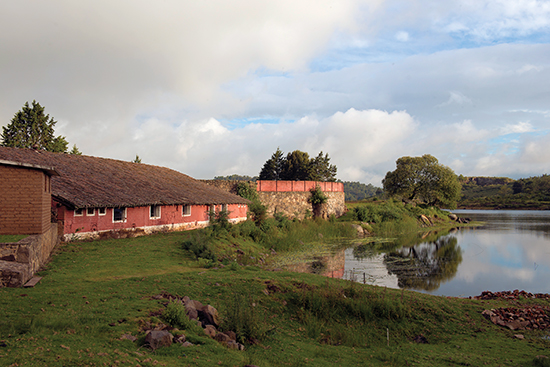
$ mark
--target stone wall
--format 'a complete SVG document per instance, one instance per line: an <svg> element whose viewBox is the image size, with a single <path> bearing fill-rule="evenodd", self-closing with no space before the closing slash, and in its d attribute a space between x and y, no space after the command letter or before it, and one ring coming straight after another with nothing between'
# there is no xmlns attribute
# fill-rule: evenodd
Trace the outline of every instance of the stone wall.
<svg viewBox="0 0 550 367"><path fill-rule="evenodd" d="M315 182L293 181L278 181L279 186L288 191L262 191L258 190L261 203L267 207L268 215L272 215L277 212L285 215L290 218L296 218L303 219L308 211L313 213L313 206L308 201L312 194L306 189L310 187L315 187ZM327 203L323 205L323 211L327 216L334 215L337 217L342 216L346 211L345 200L345 196L342 185L341 191L323 191L328 199ZM234 193L236 192L235 188L238 183L244 181L212 180L200 180L206 183L215 186L220 189ZM325 185L327 190L336 190L335 187L339 189L341 184L335 183L323 183L322 189ZM250 186L256 186L255 182L249 182ZM292 183L292 188L285 187L291 185L287 183ZM303 191L299 191L300 183Z"/></svg>
<svg viewBox="0 0 550 367"><path fill-rule="evenodd" d="M0 243L0 287L18 287L24 285L48 260L53 249L58 244L58 238L57 225L53 222L47 231L42 234L29 236L18 242L14 243Z"/></svg>

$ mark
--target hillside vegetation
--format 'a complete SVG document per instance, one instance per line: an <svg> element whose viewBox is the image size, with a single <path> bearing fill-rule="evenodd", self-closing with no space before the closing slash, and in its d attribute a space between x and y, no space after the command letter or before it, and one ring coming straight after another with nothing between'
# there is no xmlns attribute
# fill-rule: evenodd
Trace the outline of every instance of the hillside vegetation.
<svg viewBox="0 0 550 367"><path fill-rule="evenodd" d="M481 209L527 209L550 210L550 175L543 175L541 176L533 177L514 180L509 178L495 177L460 177L462 188L462 196L458 204L458 208Z"/></svg>

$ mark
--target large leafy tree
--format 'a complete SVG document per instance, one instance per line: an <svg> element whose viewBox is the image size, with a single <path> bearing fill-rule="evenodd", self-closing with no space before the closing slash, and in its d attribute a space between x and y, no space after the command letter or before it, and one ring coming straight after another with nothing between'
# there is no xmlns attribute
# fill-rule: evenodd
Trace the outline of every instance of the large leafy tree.
<svg viewBox="0 0 550 367"><path fill-rule="evenodd" d="M457 176L450 168L439 163L437 159L430 155L424 155L421 157L401 157L396 162L396 170L388 172L383 181L383 186L386 193L390 196L400 196L408 200L422 202L432 206L440 206L452 209L456 208L456 204L460 197L461 186Z"/></svg>
<svg viewBox="0 0 550 367"><path fill-rule="evenodd" d="M2 145L7 147L30 148L42 149L53 152L67 152L68 143L64 136L54 136L54 127L57 122L52 118L44 113L44 107L34 100L31 107L27 101L22 109L16 113L8 125L3 127L2 138Z"/></svg>

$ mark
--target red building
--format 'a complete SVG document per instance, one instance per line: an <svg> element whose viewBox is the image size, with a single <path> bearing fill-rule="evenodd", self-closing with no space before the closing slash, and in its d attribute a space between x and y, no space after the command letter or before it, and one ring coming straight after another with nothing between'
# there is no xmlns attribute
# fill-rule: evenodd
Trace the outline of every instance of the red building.
<svg viewBox="0 0 550 367"><path fill-rule="evenodd" d="M179 172L163 167L96 157L49 152L38 150L0 147L0 166L5 168L1 171L1 175L11 175L8 167L34 167L33 171L44 173L44 180L51 180L51 212L57 221L60 235L67 239L75 236L79 238L98 237L102 234L117 233L139 234L165 230L191 229L207 225L209 220L208 211L213 210L228 210L230 222L245 220L248 208L248 200L208 185ZM33 210L29 209L25 220L11 215L0 217L0 228L16 227L13 222L31 220ZM21 205L27 205L30 192L22 197L19 192ZM21 187L30 184L24 175L18 178Z"/></svg>

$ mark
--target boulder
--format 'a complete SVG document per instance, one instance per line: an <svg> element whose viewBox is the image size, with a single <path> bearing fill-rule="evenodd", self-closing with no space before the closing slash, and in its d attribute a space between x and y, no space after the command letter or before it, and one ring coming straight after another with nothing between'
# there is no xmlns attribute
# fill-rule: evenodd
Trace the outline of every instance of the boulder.
<svg viewBox="0 0 550 367"><path fill-rule="evenodd" d="M205 334L212 338L216 338L215 337L217 333L217 332L216 328L212 325L206 325L206 327L204 329Z"/></svg>
<svg viewBox="0 0 550 367"><path fill-rule="evenodd" d="M204 306L200 309L198 309L198 316L201 321L203 326L209 325L213 325L216 327L220 326L219 325L219 317L218 312L215 308L210 305L205 305L207 306Z"/></svg>
<svg viewBox="0 0 550 367"><path fill-rule="evenodd" d="M357 224L351 224L352 227L356 230L358 237L364 237L365 233L363 227Z"/></svg>
<svg viewBox="0 0 550 367"><path fill-rule="evenodd" d="M450 219L454 221L457 221L458 217L458 216L452 213L451 213L448 215L449 219Z"/></svg>
<svg viewBox="0 0 550 367"><path fill-rule="evenodd" d="M169 346L172 344L173 338L172 334L167 331L163 330L154 330L147 333L145 339L145 343L149 345L151 349L155 350L159 348Z"/></svg>

